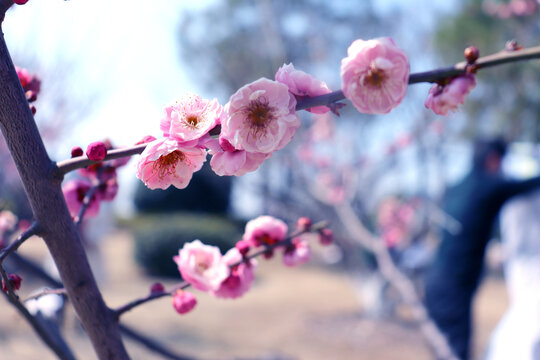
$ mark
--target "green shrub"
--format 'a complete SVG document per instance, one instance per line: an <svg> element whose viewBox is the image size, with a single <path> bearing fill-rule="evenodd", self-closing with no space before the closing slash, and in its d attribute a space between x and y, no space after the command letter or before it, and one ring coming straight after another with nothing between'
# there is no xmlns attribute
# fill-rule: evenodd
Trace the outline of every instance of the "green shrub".
<svg viewBox="0 0 540 360"><path fill-rule="evenodd" d="M135 245L135 258L138 264L142 266L148 274L158 276L180 277L176 265L172 259L178 252L185 242L190 242L199 238L204 244L218 246L223 254L240 239L242 226L238 223L226 218L204 214L182 213L158 215L146 215L124 222L125 226L133 230Z"/></svg>

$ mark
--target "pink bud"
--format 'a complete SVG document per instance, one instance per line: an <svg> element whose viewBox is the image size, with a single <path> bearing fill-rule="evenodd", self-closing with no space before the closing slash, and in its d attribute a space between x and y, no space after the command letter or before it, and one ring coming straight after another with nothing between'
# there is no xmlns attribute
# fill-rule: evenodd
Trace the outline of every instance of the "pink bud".
<svg viewBox="0 0 540 360"><path fill-rule="evenodd" d="M8 276L9 282L13 290L16 290L20 289L22 281L22 279L19 275L15 274L9 274ZM7 284L2 279L2 290L5 292L9 291L8 290Z"/></svg>
<svg viewBox="0 0 540 360"><path fill-rule="evenodd" d="M180 314L184 314L189 312L195 307L197 303L196 299L192 293L181 290L177 290L174 295L172 301L174 309Z"/></svg>
<svg viewBox="0 0 540 360"><path fill-rule="evenodd" d="M248 242L244 240L239 240L235 245L235 246L242 255L244 256L249 252L250 246Z"/></svg>
<svg viewBox="0 0 540 360"><path fill-rule="evenodd" d="M27 0L14 0L14 3L18 5L23 5L27 3L29 1Z"/></svg>
<svg viewBox="0 0 540 360"><path fill-rule="evenodd" d="M105 157L107 153L107 149L104 143L102 142L94 142L90 144L89 144L87 148L86 153L87 156L90 160L98 162L103 160Z"/></svg>
<svg viewBox="0 0 540 360"><path fill-rule="evenodd" d="M268 260L273 258L274 254L274 250L272 249L268 249L267 251L263 253L263 257Z"/></svg>
<svg viewBox="0 0 540 360"><path fill-rule="evenodd" d="M297 229L300 231L309 231L312 225L312 222L310 218L308 217L300 217L297 221Z"/></svg>
<svg viewBox="0 0 540 360"><path fill-rule="evenodd" d="M319 231L319 240L322 245L327 246L325 245L330 245L333 241L333 234L332 230L328 228L325 228Z"/></svg>
<svg viewBox="0 0 540 360"><path fill-rule="evenodd" d="M25 92L25 95L28 102L32 102L37 100L37 92L36 92L32 90L29 90Z"/></svg>
<svg viewBox="0 0 540 360"><path fill-rule="evenodd" d="M36 107L33 105L29 105L29 107L33 115L35 115L37 111Z"/></svg>
<svg viewBox="0 0 540 360"><path fill-rule="evenodd" d="M71 156L72 158L82 156L84 153L81 147L77 146L76 146L72 148L71 152Z"/></svg>
<svg viewBox="0 0 540 360"><path fill-rule="evenodd" d="M165 289L162 283L157 282L153 284L152 285L150 289L151 294L160 293L164 292Z"/></svg>

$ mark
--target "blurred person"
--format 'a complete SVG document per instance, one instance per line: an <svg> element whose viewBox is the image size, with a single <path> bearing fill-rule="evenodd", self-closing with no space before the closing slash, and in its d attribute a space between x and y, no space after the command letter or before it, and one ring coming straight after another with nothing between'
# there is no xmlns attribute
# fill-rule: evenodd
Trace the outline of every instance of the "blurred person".
<svg viewBox="0 0 540 360"><path fill-rule="evenodd" d="M428 312L447 339L456 356L463 360L469 359L471 328L471 308L473 296L480 282L486 246L491 236L492 228L498 213L505 202L512 197L540 187L540 176L523 182L503 179L501 169L501 163L506 150L505 141L498 139L492 140L479 140L475 143L472 169L459 183L447 189L442 206L445 212L461 224L459 231L444 230L438 252L426 276L425 289L425 301Z"/></svg>
<svg viewBox="0 0 540 360"><path fill-rule="evenodd" d="M540 360L540 304L540 189L530 194L517 196L502 207L500 219L502 244L504 257L504 272L509 301L509 307L492 334L486 355L486 360L502 360L509 359L532 360ZM518 175L522 177L530 175L531 170L538 173L538 162L532 166L522 159ZM533 161L529 156L528 160Z"/></svg>

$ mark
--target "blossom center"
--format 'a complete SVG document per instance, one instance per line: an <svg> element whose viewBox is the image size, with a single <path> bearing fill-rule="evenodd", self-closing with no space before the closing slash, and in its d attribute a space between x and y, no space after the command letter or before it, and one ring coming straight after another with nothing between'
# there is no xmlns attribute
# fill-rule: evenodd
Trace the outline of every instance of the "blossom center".
<svg viewBox="0 0 540 360"><path fill-rule="evenodd" d="M376 87L380 87L384 81L386 77L385 71L372 65L365 76L363 77L362 82L364 86L369 85L367 86Z"/></svg>
<svg viewBox="0 0 540 360"><path fill-rule="evenodd" d="M261 130L265 128L275 117L273 113L274 109L273 107L269 106L268 101L265 97L260 97L252 101L245 107L244 112L248 121L252 128L255 128L255 130Z"/></svg>
<svg viewBox="0 0 540 360"><path fill-rule="evenodd" d="M197 126L200 121L199 117L196 115L192 115L194 114L187 116L186 121L190 126L195 127Z"/></svg>
<svg viewBox="0 0 540 360"><path fill-rule="evenodd" d="M180 150L176 150L168 154L162 156L155 162L154 162L153 166L157 173L160 179L162 179L166 176L173 173L177 163L181 161L185 160L185 156Z"/></svg>

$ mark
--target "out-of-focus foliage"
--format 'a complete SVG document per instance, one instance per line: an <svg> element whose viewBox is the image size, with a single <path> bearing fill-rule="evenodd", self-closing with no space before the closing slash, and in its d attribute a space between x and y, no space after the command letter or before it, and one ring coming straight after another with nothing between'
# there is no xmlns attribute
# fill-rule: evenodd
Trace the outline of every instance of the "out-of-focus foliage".
<svg viewBox="0 0 540 360"><path fill-rule="evenodd" d="M195 239L199 239L206 244L218 246L223 254L241 238L240 230L242 225L222 217L201 214L181 213L174 213L155 215L140 215L124 223L125 226L133 231L135 239L135 259L150 275L167 276L178 278L179 274L176 265L172 260L172 256L176 255L185 242L190 242Z"/></svg>
<svg viewBox="0 0 540 360"><path fill-rule="evenodd" d="M537 60L496 67L480 72L478 76L478 86L467 99L465 107L469 115L464 134L467 137L490 134L502 134L510 140L518 140L536 141L540 140L540 124L538 118L540 111L540 103L536 97L540 91L540 65ZM514 39L523 46L534 46L539 44L540 32L539 22L540 14L539 8L532 14L521 16L513 15L507 18L501 18L490 15L485 11L487 0L476 0L472 1L463 1L455 14L445 17L439 24L435 38L436 48L447 65L462 60L461 56L463 49L470 45L476 45L480 50L481 55L487 55L504 49L507 41ZM489 1L493 3L508 3L508 1Z"/></svg>

